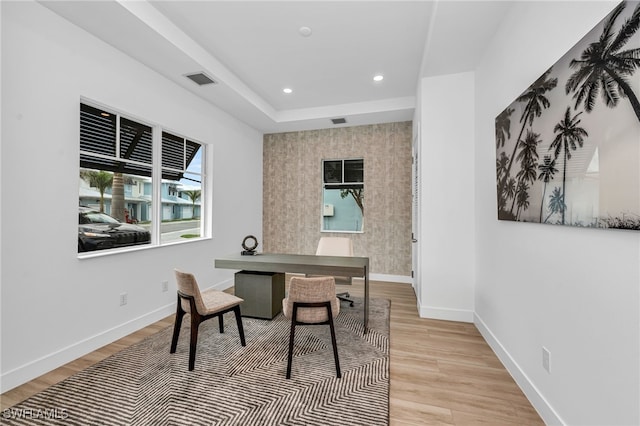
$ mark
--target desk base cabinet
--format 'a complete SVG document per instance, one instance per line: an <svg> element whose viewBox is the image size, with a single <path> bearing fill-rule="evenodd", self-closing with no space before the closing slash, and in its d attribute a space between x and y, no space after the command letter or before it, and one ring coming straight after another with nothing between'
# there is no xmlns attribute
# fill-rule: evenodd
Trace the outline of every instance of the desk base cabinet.
<svg viewBox="0 0 640 426"><path fill-rule="evenodd" d="M272 319L282 311L282 301L285 296L285 273L279 273L261 272L247 271L240 271L235 274L235 295L245 300L240 306L242 316L266 319Z"/></svg>
<svg viewBox="0 0 640 426"><path fill-rule="evenodd" d="M219 268L245 272L250 271L254 276L256 271L271 274L281 273L338 276L364 277L364 307L363 318L364 334L367 334L369 311L369 258L365 257L335 256L306 255L298 254L257 253L250 256L234 253L223 257L215 259L215 267ZM266 305L272 307L272 312L265 316L273 318L281 309L281 300L284 294L284 284L281 284L277 297L270 293L267 300L262 300ZM273 292L275 288L272 283L270 291ZM244 312L244 307L240 310Z"/></svg>

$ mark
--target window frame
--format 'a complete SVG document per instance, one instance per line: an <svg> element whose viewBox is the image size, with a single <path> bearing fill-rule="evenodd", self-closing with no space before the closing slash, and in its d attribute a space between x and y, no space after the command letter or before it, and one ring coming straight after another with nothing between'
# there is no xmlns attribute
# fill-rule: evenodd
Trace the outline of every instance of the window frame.
<svg viewBox="0 0 640 426"><path fill-rule="evenodd" d="M78 171L82 170L81 161L82 156L87 156L114 161L122 161L139 166L149 167L150 171L151 188L150 219L151 223L148 228L151 234L151 239L148 244L136 245L77 253L79 259L96 257L133 251L153 249L179 244L186 244L213 238L210 231L212 227L209 221L212 195L210 190L213 186L209 184L212 174L209 169L211 145L192 138L183 136L182 132L178 132L146 119L142 119L134 115L89 99L81 97L79 101L78 118L81 122L82 104L86 105L113 115L115 119L116 140L115 145L115 157L79 149L78 160ZM200 237L182 238L178 240L162 242L162 212L164 204L162 198L163 173L162 160L162 136L164 132L182 138L200 146L195 151L200 151L201 170L199 174L201 178L199 203L200 209L199 219ZM120 124L122 118L151 128L151 163L147 164L134 160L120 159ZM145 185L141 180L137 182L138 190ZM171 181L171 183L180 187L179 181ZM82 205L79 192L77 204ZM78 145L81 149L80 138L78 134ZM185 172L192 163L184 166ZM111 172L111 170L94 168ZM125 176L132 173L124 172Z"/></svg>
<svg viewBox="0 0 640 426"><path fill-rule="evenodd" d="M363 192L365 187L364 157L348 157L346 158L329 158L321 160L321 186L322 192L320 214L320 233L344 233L355 234L364 233L364 214L362 209L361 212L362 221L360 225L360 230L325 229L325 189L344 189L341 187L352 186L360 186ZM346 168L345 163L350 161L359 161L362 165L362 176L361 181L352 180L346 181ZM335 177L332 182L327 182L326 173L327 170L324 164L329 162L340 162L341 166L340 177L340 181L335 181Z"/></svg>
<svg viewBox="0 0 640 426"><path fill-rule="evenodd" d="M200 237L186 238L185 239L162 243L161 239L162 235L160 231L158 234L159 239L158 245L163 246L179 244L211 238L208 231L210 228L206 219L209 215L205 215L208 210L205 206L209 206L208 201L212 196L206 189L210 187L207 183L207 167L208 163L207 159L208 153L211 147L192 138L187 137L182 134L163 127L160 132L159 136L162 143L165 132L174 137L181 138L185 144L183 153L186 155L186 145L190 143L199 145L201 150L200 157L201 157L200 190ZM183 169L178 169L171 167L165 167L162 163L162 148L159 154L160 159L159 164L160 182L158 190L161 198L163 174L164 170L176 172L182 172L183 179L186 174L193 175L199 174L187 169L193 163L185 164L187 159L183 157ZM179 186L176 186L177 198L179 198ZM158 210L161 215L162 209L162 205ZM161 220L157 222L160 227ZM194 157L197 152L199 150L195 150ZM175 209L175 205L173 205L172 209ZM161 142L160 147L163 147Z"/></svg>

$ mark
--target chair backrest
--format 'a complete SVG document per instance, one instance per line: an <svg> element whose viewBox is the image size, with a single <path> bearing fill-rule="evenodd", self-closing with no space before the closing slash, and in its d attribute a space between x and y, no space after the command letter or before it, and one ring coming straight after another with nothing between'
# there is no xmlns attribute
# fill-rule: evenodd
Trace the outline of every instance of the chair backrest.
<svg viewBox="0 0 640 426"><path fill-rule="evenodd" d="M354 256L353 244L351 239L346 237L321 237L318 244L316 255L337 256Z"/></svg>
<svg viewBox="0 0 640 426"><path fill-rule="evenodd" d="M176 278L178 290L182 293L188 296L193 296L196 304L196 308L199 313L206 312L206 309L196 280L193 274L183 272L176 269L174 270ZM181 303L182 307L185 312L191 312L189 301L185 299L181 299Z"/></svg>
<svg viewBox="0 0 640 426"><path fill-rule="evenodd" d="M332 277L309 277L311 278L293 276L290 281L288 295L283 304L284 315L290 318L293 313L293 302L305 302L310 303L331 301L332 316L335 318L339 314L340 306L339 301L336 296L336 290L335 279ZM299 308L297 314L297 320L301 322L310 323L318 323L327 321L328 319L326 308L322 307L318 308Z"/></svg>

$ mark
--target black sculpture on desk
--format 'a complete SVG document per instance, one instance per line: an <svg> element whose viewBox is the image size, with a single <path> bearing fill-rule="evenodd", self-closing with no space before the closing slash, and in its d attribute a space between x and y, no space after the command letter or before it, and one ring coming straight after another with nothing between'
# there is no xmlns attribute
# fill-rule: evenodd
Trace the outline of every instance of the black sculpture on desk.
<svg viewBox="0 0 640 426"><path fill-rule="evenodd" d="M241 255L253 255L257 254L255 250L258 246L258 242L256 238L251 235L247 235L244 239L242 243L242 247L245 249L241 252Z"/></svg>

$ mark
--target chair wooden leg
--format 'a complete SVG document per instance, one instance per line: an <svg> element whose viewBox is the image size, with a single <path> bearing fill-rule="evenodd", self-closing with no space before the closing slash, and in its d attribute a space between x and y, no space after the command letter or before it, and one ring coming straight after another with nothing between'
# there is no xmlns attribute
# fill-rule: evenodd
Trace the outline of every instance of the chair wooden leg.
<svg viewBox="0 0 640 426"><path fill-rule="evenodd" d="M295 328L297 312L297 307L295 303L294 303L291 322L290 339L289 341L288 360L286 378L289 379L291 378L292 360L293 354L294 340Z"/></svg>
<svg viewBox="0 0 640 426"><path fill-rule="evenodd" d="M333 349L335 364L336 368L337 378L341 378L341 373L338 354L336 338L332 313L330 302L327 306L329 321Z"/></svg>
<svg viewBox="0 0 640 426"><path fill-rule="evenodd" d="M200 323L200 319L198 314L191 312L191 320L190 341L189 360L189 371L192 371L194 369L196 352L197 345L198 331Z"/></svg>
<svg viewBox="0 0 640 426"><path fill-rule="evenodd" d="M223 315L222 313L218 315L219 323L219 327L220 333L224 333L224 322Z"/></svg>
<svg viewBox="0 0 640 426"><path fill-rule="evenodd" d="M240 307L235 305L234 310L235 316L242 346L246 346L246 344L243 326L241 316Z"/></svg>
<svg viewBox="0 0 640 426"><path fill-rule="evenodd" d="M176 349L182 322L183 317L185 313L182 309L180 297L178 296L177 310L175 320L172 341L170 349L170 353L175 353Z"/></svg>

